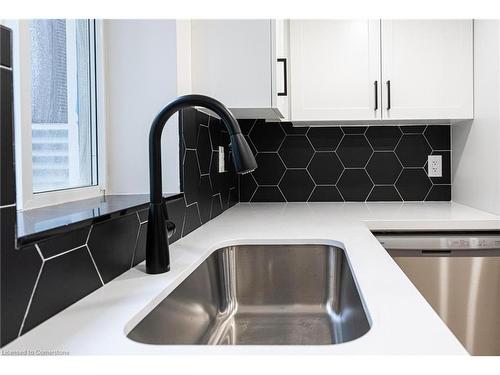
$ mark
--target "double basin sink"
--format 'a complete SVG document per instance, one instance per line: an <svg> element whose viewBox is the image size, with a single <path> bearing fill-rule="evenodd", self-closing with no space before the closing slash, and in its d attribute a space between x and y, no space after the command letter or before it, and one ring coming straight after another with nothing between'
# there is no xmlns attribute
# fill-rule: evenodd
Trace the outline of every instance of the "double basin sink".
<svg viewBox="0 0 500 375"><path fill-rule="evenodd" d="M343 250L337 247L321 245L245 245L224 248L214 252L190 275L140 322L128 334L128 338L141 343L163 345L329 345L347 342L363 336L371 327L350 267Z"/></svg>

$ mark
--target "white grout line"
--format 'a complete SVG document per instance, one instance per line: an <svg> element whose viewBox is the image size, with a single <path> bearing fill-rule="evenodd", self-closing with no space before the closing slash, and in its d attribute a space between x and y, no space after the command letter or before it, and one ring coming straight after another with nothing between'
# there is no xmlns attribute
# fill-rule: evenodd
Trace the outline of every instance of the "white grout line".
<svg viewBox="0 0 500 375"><path fill-rule="evenodd" d="M428 191L426 195L423 200L423 201L427 201L426 200L430 193L434 185L431 185L431 186Z"/></svg>
<svg viewBox="0 0 500 375"><path fill-rule="evenodd" d="M201 226L202 225L204 224L201 217L201 213L198 202L193 203L195 204L198 212L198 218Z"/></svg>
<svg viewBox="0 0 500 375"><path fill-rule="evenodd" d="M136 211L137 217L140 225L144 224L148 222L148 220L142 221L141 221L139 213L139 211Z"/></svg>
<svg viewBox="0 0 500 375"><path fill-rule="evenodd" d="M370 162L374 156L375 155L375 151L372 151L372 153L365 165L364 168L365 169L367 169L367 167Z"/></svg>
<svg viewBox="0 0 500 375"><path fill-rule="evenodd" d="M180 237L182 238L184 235L184 231L185 223L187 216L187 207L185 207L184 211L184 215L181 228Z"/></svg>
<svg viewBox="0 0 500 375"><path fill-rule="evenodd" d="M0 209L5 208L11 207L15 207L16 205L16 203L14 203L12 204L0 206Z"/></svg>
<svg viewBox="0 0 500 375"><path fill-rule="evenodd" d="M87 245L89 241L91 233L93 229L94 224L93 223L90 227L89 231L86 238L85 245Z"/></svg>
<svg viewBox="0 0 500 375"><path fill-rule="evenodd" d="M258 121L258 119L255 119L253 123L248 132L248 134L249 136L251 132L255 126Z"/></svg>
<svg viewBox="0 0 500 375"><path fill-rule="evenodd" d="M366 169L367 168L363 168L366 174L369 178L373 186L375 186L375 183L370 175Z"/></svg>
<svg viewBox="0 0 500 375"><path fill-rule="evenodd" d="M399 143L404 135L404 134L401 130L402 129L399 129L400 131L400 135L392 151L393 152L395 153L396 148Z"/></svg>
<svg viewBox="0 0 500 375"><path fill-rule="evenodd" d="M393 184L394 188L401 199L402 202L405 202L399 190L395 184L394 185Z"/></svg>
<svg viewBox="0 0 500 375"><path fill-rule="evenodd" d="M340 146L340 145L346 136L345 131L344 133L342 129L341 129L343 133L343 134L340 140L336 146L334 150L336 153L337 151Z"/></svg>
<svg viewBox="0 0 500 375"><path fill-rule="evenodd" d="M252 145L254 150L256 150L256 152L258 152L256 147L254 143L251 139L249 135L245 135L247 136L244 136L247 141L248 142Z"/></svg>
<svg viewBox="0 0 500 375"><path fill-rule="evenodd" d="M285 202L288 202L288 200L287 200L285 195L284 194L279 185L277 187Z"/></svg>
<svg viewBox="0 0 500 375"><path fill-rule="evenodd" d="M274 152L278 153L280 152L283 145L288 135L285 132L285 135L277 148L277 151L271 151Z"/></svg>
<svg viewBox="0 0 500 375"><path fill-rule="evenodd" d="M372 154L375 150L374 148L371 144L367 136L366 135L367 129L369 128L367 128L363 134L363 135L365 139L372 151Z"/></svg>
<svg viewBox="0 0 500 375"><path fill-rule="evenodd" d="M98 276L103 286L104 286L104 282L102 278L99 270L96 263L88 246L89 245L84 245L87 249L89 255L94 266Z"/></svg>
<svg viewBox="0 0 500 375"><path fill-rule="evenodd" d="M200 224L200 225L204 225L203 224L201 220L201 214L199 209L198 202L194 202L187 206L185 207L187 208L196 205L196 206L198 213L198 217ZM183 226L182 230L181 237L184 237L184 233L185 225L187 218L187 210L186 210L184 219Z"/></svg>
<svg viewBox="0 0 500 375"><path fill-rule="evenodd" d="M402 174L405 169L406 168L402 167L400 172L395 181L393 185L396 186L397 183Z"/></svg>
<svg viewBox="0 0 500 375"><path fill-rule="evenodd" d="M249 174L250 176L254 181L256 185L256 187L249 200L249 202L251 202L259 186L255 178L252 173ZM283 174L284 176L284 173Z"/></svg>
<svg viewBox="0 0 500 375"><path fill-rule="evenodd" d="M44 261L45 263L45 260L40 248L39 247L39 246L36 242L35 245L34 245L43 263Z"/></svg>
<svg viewBox="0 0 500 375"><path fill-rule="evenodd" d="M341 197L343 202L347 202L346 201L340 189L336 186L335 186L337 190L339 193L340 197Z"/></svg>
<svg viewBox="0 0 500 375"><path fill-rule="evenodd" d="M141 223L138 211L136 211L136 216L138 220L139 225L138 226L136 238L134 247L133 254L131 261L130 267L132 269L135 258L137 249L138 241L140 233L142 223Z"/></svg>
<svg viewBox="0 0 500 375"><path fill-rule="evenodd" d="M82 248L88 245L86 244L84 244L79 246L68 250L54 255L43 259L46 261L48 261L56 258L67 254L74 251Z"/></svg>
<svg viewBox="0 0 500 375"><path fill-rule="evenodd" d="M199 175L201 176L202 175L201 168L198 155L197 150L194 151L197 163Z"/></svg>
<svg viewBox="0 0 500 375"><path fill-rule="evenodd" d="M306 202L310 202L309 201L312 195L315 190L317 185L314 185L314 186L311 191L309 195L306 200ZM314 180L313 181L314 183Z"/></svg>
<svg viewBox="0 0 500 375"><path fill-rule="evenodd" d="M20 337L22 333L25 324L34 296L36 290L41 276L45 262L42 258L42 263L39 271L32 291L23 318L18 334L18 337ZM35 245L36 248L39 245ZM39 250L38 247L37 250Z"/></svg>

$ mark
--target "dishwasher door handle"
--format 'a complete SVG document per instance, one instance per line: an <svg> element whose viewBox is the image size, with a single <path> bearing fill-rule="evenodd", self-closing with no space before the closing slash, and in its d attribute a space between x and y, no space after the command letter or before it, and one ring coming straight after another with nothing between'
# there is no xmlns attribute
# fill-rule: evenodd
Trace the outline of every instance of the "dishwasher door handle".
<svg viewBox="0 0 500 375"><path fill-rule="evenodd" d="M436 255L434 256L443 255L450 255L452 254L452 250L446 250L440 249L442 250L421 250L421 254L424 255Z"/></svg>

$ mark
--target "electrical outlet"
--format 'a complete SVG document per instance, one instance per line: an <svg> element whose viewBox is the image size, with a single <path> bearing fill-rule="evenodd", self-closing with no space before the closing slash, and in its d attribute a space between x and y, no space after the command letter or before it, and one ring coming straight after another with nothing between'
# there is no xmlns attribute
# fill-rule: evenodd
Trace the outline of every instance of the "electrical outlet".
<svg viewBox="0 0 500 375"><path fill-rule="evenodd" d="M431 177L442 177L442 156L440 155L429 155L428 158L428 176Z"/></svg>
<svg viewBox="0 0 500 375"><path fill-rule="evenodd" d="M224 148L223 146L219 146L218 149L218 172L220 173L224 173L225 171L225 165L224 152Z"/></svg>

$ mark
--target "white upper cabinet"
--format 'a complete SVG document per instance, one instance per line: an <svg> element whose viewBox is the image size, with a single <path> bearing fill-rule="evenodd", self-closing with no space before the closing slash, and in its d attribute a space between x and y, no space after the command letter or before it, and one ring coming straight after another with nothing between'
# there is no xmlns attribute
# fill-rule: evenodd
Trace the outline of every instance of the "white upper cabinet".
<svg viewBox="0 0 500 375"><path fill-rule="evenodd" d="M288 71L288 33L286 21L263 20L191 20L191 39L192 89L193 93L209 95L221 101L239 118L253 118L282 119L288 116L288 77L284 76Z"/></svg>
<svg viewBox="0 0 500 375"><path fill-rule="evenodd" d="M295 122L305 121L386 120L436 120L467 119L473 117L473 25L471 20L402 20L398 21L354 20L292 20L290 24L291 88L291 120Z"/></svg>
<svg viewBox="0 0 500 375"><path fill-rule="evenodd" d="M258 118L287 120L298 123L331 123L347 121L412 121L467 119L473 118L473 22L468 20L292 20L192 20L191 25L192 92L212 96L225 103L238 118Z"/></svg>
<svg viewBox="0 0 500 375"><path fill-rule="evenodd" d="M467 119L473 117L473 24L471 20L409 20L387 21L383 20L382 25L382 60L383 119Z"/></svg>
<svg viewBox="0 0 500 375"><path fill-rule="evenodd" d="M381 119L380 97L381 93L380 70L380 21L376 20L290 20L291 96L291 120L296 121L364 120Z"/></svg>

